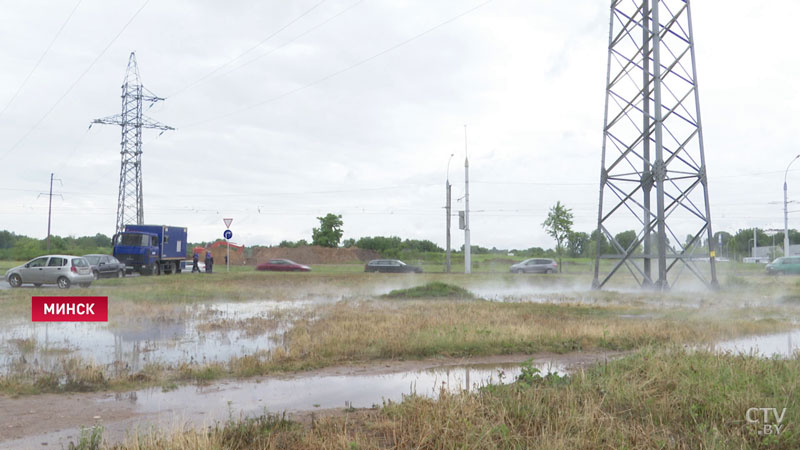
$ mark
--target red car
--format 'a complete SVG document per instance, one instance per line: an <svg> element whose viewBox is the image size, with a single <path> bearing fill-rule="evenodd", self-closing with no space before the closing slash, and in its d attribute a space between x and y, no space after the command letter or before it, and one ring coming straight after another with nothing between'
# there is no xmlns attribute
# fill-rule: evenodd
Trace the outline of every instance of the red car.
<svg viewBox="0 0 800 450"><path fill-rule="evenodd" d="M299 264L287 259L273 259L261 264L256 267L256 270L271 271L302 271L307 272L311 270L310 266Z"/></svg>

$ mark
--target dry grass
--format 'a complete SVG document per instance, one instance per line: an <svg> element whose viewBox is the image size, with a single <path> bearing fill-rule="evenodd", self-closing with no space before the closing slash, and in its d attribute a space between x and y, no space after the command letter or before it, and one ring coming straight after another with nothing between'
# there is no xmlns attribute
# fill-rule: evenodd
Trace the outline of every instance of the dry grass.
<svg viewBox="0 0 800 450"><path fill-rule="evenodd" d="M620 318L620 314L631 311L623 308L521 303L512 304L481 301L416 301L339 303L325 309L318 320L297 322L286 335L287 360L346 361L372 359L415 358L436 355L463 356L547 351L558 352L601 349L626 350L656 344L679 343L707 343L732 336L761 333L790 328L791 324L771 319L729 318L722 315L694 317L689 311L651 312L649 318L636 319Z"/></svg>

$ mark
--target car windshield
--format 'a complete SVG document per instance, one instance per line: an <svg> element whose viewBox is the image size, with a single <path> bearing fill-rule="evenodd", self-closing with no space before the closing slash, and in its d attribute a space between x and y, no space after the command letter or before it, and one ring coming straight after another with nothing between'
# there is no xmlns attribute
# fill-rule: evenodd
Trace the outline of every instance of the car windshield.
<svg viewBox="0 0 800 450"><path fill-rule="evenodd" d="M92 265L97 265L99 262L100 257L98 256L84 256L85 259Z"/></svg>

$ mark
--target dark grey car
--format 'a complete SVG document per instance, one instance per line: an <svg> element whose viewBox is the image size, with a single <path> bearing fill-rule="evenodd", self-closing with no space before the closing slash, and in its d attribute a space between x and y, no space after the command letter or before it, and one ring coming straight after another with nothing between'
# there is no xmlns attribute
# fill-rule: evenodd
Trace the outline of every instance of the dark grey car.
<svg viewBox="0 0 800 450"><path fill-rule="evenodd" d="M125 276L126 265L110 255L94 254L91 254L82 256L88 261L91 266L92 272L95 280L104 277L112 277L121 278Z"/></svg>
<svg viewBox="0 0 800 450"><path fill-rule="evenodd" d="M419 267L409 265L399 260L389 259L370 260L365 266L365 272L399 273L422 273L422 269Z"/></svg>
<svg viewBox="0 0 800 450"><path fill-rule="evenodd" d="M552 259L540 258L532 258L510 266L510 271L513 273L546 273L548 274L558 272L558 263Z"/></svg>

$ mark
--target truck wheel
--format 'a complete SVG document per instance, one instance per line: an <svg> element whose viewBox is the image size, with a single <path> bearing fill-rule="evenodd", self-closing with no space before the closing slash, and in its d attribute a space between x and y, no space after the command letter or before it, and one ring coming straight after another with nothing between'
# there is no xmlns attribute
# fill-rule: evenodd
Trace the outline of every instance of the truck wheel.
<svg viewBox="0 0 800 450"><path fill-rule="evenodd" d="M59 277L57 281L57 283L58 287L62 289L66 289L70 287L71 283L69 279L65 277Z"/></svg>
<svg viewBox="0 0 800 450"><path fill-rule="evenodd" d="M156 276L162 275L161 274L161 267L159 262L155 262L154 266L151 271L152 274Z"/></svg>
<svg viewBox="0 0 800 450"><path fill-rule="evenodd" d="M11 287L13 288L17 288L21 286L22 282L21 278L18 274L14 274L9 277L8 281Z"/></svg>

